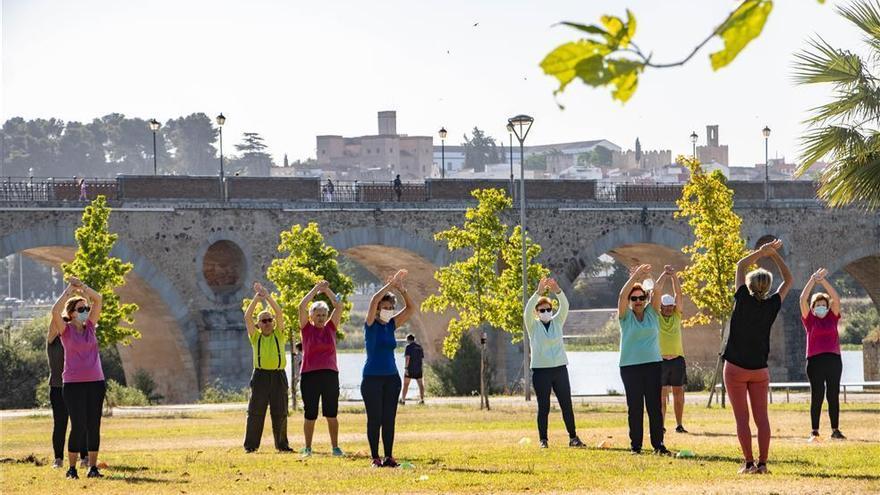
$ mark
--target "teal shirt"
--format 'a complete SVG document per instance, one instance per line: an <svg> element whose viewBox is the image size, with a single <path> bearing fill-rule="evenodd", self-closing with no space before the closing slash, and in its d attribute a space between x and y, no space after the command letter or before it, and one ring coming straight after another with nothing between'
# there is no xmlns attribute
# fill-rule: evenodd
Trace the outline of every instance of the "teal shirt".
<svg viewBox="0 0 880 495"><path fill-rule="evenodd" d="M527 302L523 315L525 327L528 333L531 353L530 365L531 369L540 368L549 368L567 365L568 363L563 342L563 327L569 311L569 303L564 293L556 294L559 304L558 311L553 315L548 328L536 317L535 308L540 297L536 292Z"/></svg>
<svg viewBox="0 0 880 495"><path fill-rule="evenodd" d="M645 310L642 321L638 320L629 307L623 317L619 319L621 333L620 342L620 354L619 367L662 361L659 345L659 318L653 307L648 305Z"/></svg>

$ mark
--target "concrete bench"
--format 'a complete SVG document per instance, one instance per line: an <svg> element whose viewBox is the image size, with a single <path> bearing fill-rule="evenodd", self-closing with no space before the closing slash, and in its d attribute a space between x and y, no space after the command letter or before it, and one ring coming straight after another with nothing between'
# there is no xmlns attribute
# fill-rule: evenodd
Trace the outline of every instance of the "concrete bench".
<svg viewBox="0 0 880 495"><path fill-rule="evenodd" d="M790 391L793 389L809 389L810 385L809 382L771 382L768 389L769 401L772 405L773 401L773 389L784 389L786 394L786 403L790 402ZM864 381L860 382L843 382L839 385L842 387L844 403L847 403L847 387L880 387L880 381ZM721 389L723 385L717 384L715 389ZM716 403L718 399L716 396Z"/></svg>

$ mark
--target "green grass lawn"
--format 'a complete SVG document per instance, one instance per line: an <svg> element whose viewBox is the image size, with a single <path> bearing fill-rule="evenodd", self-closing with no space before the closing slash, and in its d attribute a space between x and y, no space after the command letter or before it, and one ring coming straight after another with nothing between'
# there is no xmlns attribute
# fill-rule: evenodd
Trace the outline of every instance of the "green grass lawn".
<svg viewBox="0 0 880 495"><path fill-rule="evenodd" d="M822 417L825 442L808 444L809 416L807 404L771 405L773 436L768 476L737 476L740 455L731 411L688 405L685 424L692 434L667 434L667 444L672 450L689 449L697 454L692 459L629 455L625 411L622 407L578 405L576 413L580 437L591 447L570 450L558 410L551 412L550 450L538 450L532 408L505 405L484 413L471 406L418 406L407 404L398 415L395 454L398 460L414 463L414 469L370 469L363 409L345 408L340 415L341 445L348 455L342 459L330 457L325 423L319 419L314 457L302 461L298 455L273 452L268 419L260 452L246 455L241 448L245 417L242 412L104 418L101 459L110 464L104 480L88 480L80 470L80 481L64 480L64 470L51 470L50 417L5 418L0 424L0 492L5 494L80 493L237 493L491 493L508 492L531 493L611 492L620 493L880 493L880 404L852 404L842 406L842 429L849 439L843 442L827 440L827 416ZM293 413L288 427L293 448L302 447L301 415ZM602 439L611 439L611 449L595 448Z"/></svg>

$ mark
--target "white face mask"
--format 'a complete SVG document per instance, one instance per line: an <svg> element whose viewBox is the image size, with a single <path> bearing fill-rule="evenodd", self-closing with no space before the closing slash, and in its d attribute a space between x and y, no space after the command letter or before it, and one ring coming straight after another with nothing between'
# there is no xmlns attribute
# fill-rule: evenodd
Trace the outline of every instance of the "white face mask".
<svg viewBox="0 0 880 495"><path fill-rule="evenodd" d="M392 317L393 317L395 313L394 310L385 309L381 309L379 312L379 319L385 322L389 322Z"/></svg>
<svg viewBox="0 0 880 495"><path fill-rule="evenodd" d="M539 313L539 318L541 322L546 323L550 322L552 319L552 313L549 313L545 312L543 313Z"/></svg>
<svg viewBox="0 0 880 495"><path fill-rule="evenodd" d="M814 315L819 318L824 318L828 313L828 307L824 306L816 306L813 311Z"/></svg>

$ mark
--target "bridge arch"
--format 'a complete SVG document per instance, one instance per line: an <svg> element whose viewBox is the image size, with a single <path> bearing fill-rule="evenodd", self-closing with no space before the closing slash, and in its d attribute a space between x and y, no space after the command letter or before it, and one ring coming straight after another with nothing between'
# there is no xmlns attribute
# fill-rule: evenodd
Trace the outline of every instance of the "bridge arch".
<svg viewBox="0 0 880 495"><path fill-rule="evenodd" d="M414 301L419 304L431 294L436 293L439 283L432 277L437 268L448 264L452 258L447 248L431 239L426 239L401 229L388 227L360 227L341 231L327 237L326 242L365 268L381 281L393 273L394 269L405 268L409 271L407 287ZM412 318L410 323L414 333L424 345L428 360L439 357L448 322L450 318L449 314L426 313L419 311Z"/></svg>
<svg viewBox="0 0 880 495"><path fill-rule="evenodd" d="M135 373L141 368L149 370L157 386L156 392L173 402L185 402L197 399L199 388L193 356L197 345L197 326L189 320L187 305L180 304L181 297L169 279L151 262L122 240L117 240L111 255L133 264L133 270L126 276L126 284L118 291L122 301L138 303L139 309L135 314L135 326L142 334L142 338L133 341L131 345L118 347L127 380L132 380ZM72 231L72 226L65 223L66 218L9 233L0 237L0 258L15 253L21 253L40 262L57 266L72 260L77 246Z"/></svg>

